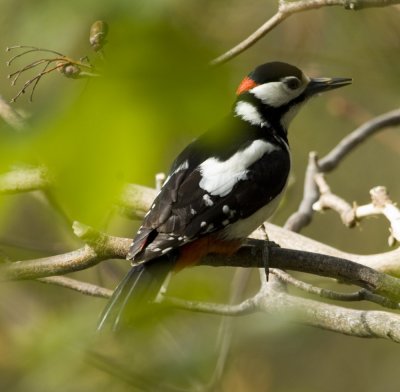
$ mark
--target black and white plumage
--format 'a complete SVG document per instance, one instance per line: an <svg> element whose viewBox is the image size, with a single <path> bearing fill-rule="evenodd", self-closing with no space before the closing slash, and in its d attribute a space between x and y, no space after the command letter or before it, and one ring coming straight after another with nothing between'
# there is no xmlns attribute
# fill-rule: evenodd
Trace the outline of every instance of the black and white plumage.
<svg viewBox="0 0 400 392"><path fill-rule="evenodd" d="M171 267L178 262L181 254L196 253L194 244L216 242L230 244L243 240L269 217L277 206L286 184L290 169L290 154L287 133L289 123L305 101L314 94L349 84L352 80L339 78L310 79L297 68L286 63L274 62L259 66L242 81L237 92L237 98L230 115L216 127L212 129L187 146L176 158L168 177L146 216L133 241L127 258L134 264L133 269L118 289L101 319L100 328L114 313L114 323L119 320L129 297L144 290L135 289L146 270L150 273L145 286L155 279L151 272L157 263L170 263ZM139 300L154 299L169 269L159 276L159 281L152 293L141 294ZM215 251L211 246L199 255ZM112 310L117 302L120 308L116 313ZM196 261L197 254L190 263Z"/></svg>

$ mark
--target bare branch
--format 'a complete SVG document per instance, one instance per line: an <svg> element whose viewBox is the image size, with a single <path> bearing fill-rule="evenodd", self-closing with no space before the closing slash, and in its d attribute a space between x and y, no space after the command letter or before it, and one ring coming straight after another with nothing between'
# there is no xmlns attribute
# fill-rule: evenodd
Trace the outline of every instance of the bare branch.
<svg viewBox="0 0 400 392"><path fill-rule="evenodd" d="M229 305L213 303L209 303L193 301L189 301L171 297L163 297L162 302L164 304L182 309L198 312L220 315L229 316L239 316L254 313L256 309L255 304L254 298L251 298L242 302L242 303L234 305Z"/></svg>
<svg viewBox="0 0 400 392"><path fill-rule="evenodd" d="M357 222L357 217L355 209L348 203L343 199L336 195L332 193L330 188L327 183L323 174L319 172L315 177L315 182L319 189L320 194L320 198L313 205L313 211L321 211L327 209L331 209L339 213L341 219L344 225L348 227L354 227Z"/></svg>
<svg viewBox="0 0 400 392"><path fill-rule="evenodd" d="M122 213L130 218L137 218L142 219L150 207L157 193L155 189L133 184L128 184L124 189L122 193L121 197L117 204L120 209L121 213Z"/></svg>
<svg viewBox="0 0 400 392"><path fill-rule="evenodd" d="M39 278L38 281L44 283L51 284L59 286L73 290L86 295L103 298L110 298L112 294L112 290L107 289L96 285L85 282L82 282L68 277L60 276L50 276L52 277Z"/></svg>
<svg viewBox="0 0 400 392"><path fill-rule="evenodd" d="M270 258L269 264L271 268L275 268L309 273L333 278L365 288L399 303L400 301L400 280L391 276L383 274L368 267L357 264L348 260L322 254L281 248L274 246L269 248ZM241 247L233 256L227 257L220 257L213 255L209 255L201 261L201 265L215 266L233 266L249 268L263 268L264 264L262 251L265 246L264 241L254 240L249 240L248 244Z"/></svg>
<svg viewBox="0 0 400 392"><path fill-rule="evenodd" d="M337 146L332 149L325 157L318 160L315 153L311 152L309 158L309 162L306 173L304 184L304 189L303 198L297 211L289 217L284 226L286 229L298 232L304 227L310 223L312 219L313 209L313 205L318 199L320 195L314 180L316 174L328 172L336 168L346 156L368 138L377 132L382 130L387 127L400 125L400 108L377 117L369 121L362 125L340 141Z"/></svg>
<svg viewBox="0 0 400 392"><path fill-rule="evenodd" d="M311 222L312 216L312 207L310 211L310 207L315 203L319 196L319 193L314 181L315 176L318 172L317 158L317 154L314 152L310 152L309 157L308 165L306 170L304 184L303 193L303 197L301 202L297 211L291 215L285 223L284 228L295 232L299 232L302 228L306 226Z"/></svg>
<svg viewBox="0 0 400 392"><path fill-rule="evenodd" d="M328 6L341 6L348 10L359 10L372 7L383 7L395 4L399 4L400 0L306 0L290 1L280 0L279 3L278 11L259 28L244 40L225 53L211 61L211 65L218 65L224 63L238 55L250 47L290 16L294 14Z"/></svg>
<svg viewBox="0 0 400 392"><path fill-rule="evenodd" d="M0 266L0 280L34 279L48 276L61 275L71 272L88 268L106 259L113 258L125 258L131 243L130 239L108 236L80 223L74 222L74 233L88 244L84 247L72 252L44 258L16 262ZM321 254L281 248L274 246L269 249L271 268L287 269L315 274L330 277L365 288L396 302L400 302L400 280L366 267L347 260ZM218 266L228 266L252 268L264 268L263 252L265 248L265 242L253 239L248 241L236 254L230 257L222 257L215 255L209 255L201 261L201 265Z"/></svg>
<svg viewBox="0 0 400 392"><path fill-rule="evenodd" d="M385 187L381 186L373 187L370 192L372 204L378 212L386 217L389 221L391 225L390 232L391 230L391 237L400 243L400 211L398 207L392 202L389 196ZM358 210L361 208L360 206Z"/></svg>
<svg viewBox="0 0 400 392"><path fill-rule="evenodd" d="M314 211L321 211L325 209L331 209L339 213L343 223L348 227L352 227L364 217L375 215L384 215L389 221L391 225L390 230L391 234L389 238L389 242L392 246L396 240L400 242L400 211L390 198L385 187L381 186L374 187L370 192L372 203L360 206L354 205L353 207L340 197L332 193L322 173L315 175L315 181L319 189L321 196L317 202L313 204Z"/></svg>
<svg viewBox="0 0 400 392"><path fill-rule="evenodd" d="M294 322L320 328L353 336L368 338L382 338L391 340L395 342L400 342L400 315L379 311L363 311L345 308L297 297L284 293L275 293L270 291L267 295L257 295L257 309L261 311L276 315L281 315L286 318L291 317Z"/></svg>
<svg viewBox="0 0 400 392"><path fill-rule="evenodd" d="M284 292L274 290L270 284L264 284L262 290L253 297L237 305L228 305L187 301L166 297L163 302L167 304L191 311L230 316L238 316L258 312L264 312L276 316L283 316L285 320L289 319L294 322L353 336L368 338L383 338L396 342L400 342L400 315L379 311L364 311L349 309L293 296Z"/></svg>
<svg viewBox="0 0 400 392"><path fill-rule="evenodd" d="M86 246L71 252L48 257L14 262L9 264L0 266L0 280L38 279L38 278L64 274L89 268L99 263L103 258L97 255L95 251L90 246Z"/></svg>
<svg viewBox="0 0 400 392"><path fill-rule="evenodd" d="M317 253L325 254L353 261L365 265L382 272L395 276L400 277L400 249L384 253L373 255L361 255L344 252L317 241L311 239L275 225L266 222L267 233L270 239L284 247L291 249L306 250ZM125 192L120 202L121 211L129 216L142 216L142 211L146 212L150 207L157 193L154 189L132 184L125 188L130 190ZM260 239L265 239L265 233L261 230L256 230L252 235L253 238ZM139 212L135 212L136 205L139 205Z"/></svg>
<svg viewBox="0 0 400 392"><path fill-rule="evenodd" d="M0 194L9 194L23 192L28 192L34 190L43 189L49 186L50 182L47 170L43 167L38 167L36 168L27 168L15 169L6 173L0 175Z"/></svg>
<svg viewBox="0 0 400 392"><path fill-rule="evenodd" d="M391 309L399 309L400 305L399 303L391 301L384 297L372 293L368 290L364 289L351 293L344 293L317 287L310 284L294 278L293 276L281 270L275 269L271 269L271 273L275 275L280 280L308 293L314 294L324 298L340 301L360 301L364 300L372 302Z"/></svg>
<svg viewBox="0 0 400 392"><path fill-rule="evenodd" d="M337 146L332 149L327 155L318 161L318 165L321 172L329 172L336 168L344 158L358 146L368 138L378 132L386 128L400 125L400 109L397 109L378 116L363 124L339 142Z"/></svg>

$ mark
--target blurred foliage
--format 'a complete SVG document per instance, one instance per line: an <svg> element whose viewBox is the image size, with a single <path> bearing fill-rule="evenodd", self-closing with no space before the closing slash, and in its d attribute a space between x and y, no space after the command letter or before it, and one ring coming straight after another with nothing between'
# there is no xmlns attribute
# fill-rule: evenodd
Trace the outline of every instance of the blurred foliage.
<svg viewBox="0 0 400 392"><path fill-rule="evenodd" d="M60 2L45 0L3 0L0 4L0 48L22 43L53 49L75 58L88 55L104 76L90 80L70 81L56 72L43 78L38 86L33 105L22 95L13 107L28 114L31 127L19 134L0 122L0 173L16 166L47 164L55 182L54 196L70 218L105 229L112 234L132 236L136 223L109 214L122 186L127 181L153 186L155 172L167 171L172 159L185 144L224 116L231 106L236 85L255 65L275 59L294 63L314 76L354 76L354 85L317 99L300 113L290 130L294 169L293 182L282 206L273 219L282 224L301 198L303 175L308 151L317 150L322 156L351 130L365 120L399 106L399 7L350 12L337 8L321 9L292 17L247 51L226 65L212 69L207 67L208 61L244 38L276 11L277 3L271 0L196 1L192 0L115 1L95 0ZM150 336L122 336L113 342L94 336L95 321L105 301L30 281L0 285L0 389L6 391L49 391L134 390L141 377L156 382L160 380L191 390L208 381L215 366L219 317L181 312L158 312L163 322L143 324ZM225 391L365 391L398 391L400 386L394 374L398 347L388 342L356 339L288 325L282 320L259 315L240 318L235 324L235 339L221 387ZM56 212L52 211L39 195L0 196L0 248L13 259L36 257L68 250L79 246ZM343 162L340 168L328 178L333 190L351 201L368 202L368 189L376 185L387 185L394 200L400 200L400 184L395 173L399 161L400 139L398 132L390 130L373 138ZM317 217L305 234L348 251L366 253L386 251L387 225L382 219L367 222L350 232L342 226L334 213ZM226 302L233 271L219 269L197 268L178 274L173 280L172 293L187 298ZM113 261L74 276L111 287L121 276L124 262ZM110 27L104 62L91 50L88 40L90 24L97 19L105 19ZM17 93L5 76L13 71L4 65L10 53L5 53L0 60L0 93L9 100ZM23 57L15 67L25 65Z"/></svg>

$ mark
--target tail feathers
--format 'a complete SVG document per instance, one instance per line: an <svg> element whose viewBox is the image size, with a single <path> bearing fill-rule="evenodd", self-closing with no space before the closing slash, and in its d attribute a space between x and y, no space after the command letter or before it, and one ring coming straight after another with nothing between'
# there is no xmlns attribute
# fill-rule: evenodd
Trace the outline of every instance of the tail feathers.
<svg viewBox="0 0 400 392"><path fill-rule="evenodd" d="M103 330L110 326L113 331L116 331L123 322L125 323L135 311L135 305L137 309L144 304L155 300L169 272L172 270L175 263L175 257L172 255L166 255L133 267L132 267L128 273L116 288L109 302L102 313L96 330Z"/></svg>

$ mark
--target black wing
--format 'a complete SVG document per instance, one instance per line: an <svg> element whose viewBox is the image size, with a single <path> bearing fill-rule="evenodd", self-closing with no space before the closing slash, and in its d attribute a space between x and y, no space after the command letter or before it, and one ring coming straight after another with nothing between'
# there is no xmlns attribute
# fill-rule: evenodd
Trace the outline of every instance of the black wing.
<svg viewBox="0 0 400 392"><path fill-rule="evenodd" d="M262 157L249 167L245 178L236 182L231 191L223 196L213 196L199 186L202 176L199 165L210 157L211 150L214 157L227 158L226 154L227 148L215 145L210 149L210 145L205 146L205 141L203 137L189 145L179 156L174 163L170 174L146 216L132 244L128 258L135 261L146 261L167 253L176 248L197 238L222 229L234 223L251 215L283 191L289 171L290 161L288 152L285 146L280 146L274 151ZM230 146L231 154L247 147L252 141L247 133L245 139L242 135L231 142Z"/></svg>

